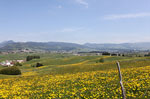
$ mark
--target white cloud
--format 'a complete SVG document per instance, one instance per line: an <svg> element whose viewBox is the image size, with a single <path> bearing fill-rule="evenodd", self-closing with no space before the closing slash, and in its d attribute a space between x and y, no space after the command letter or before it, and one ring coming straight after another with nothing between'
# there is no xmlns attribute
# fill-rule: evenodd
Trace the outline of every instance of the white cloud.
<svg viewBox="0 0 150 99"><path fill-rule="evenodd" d="M134 14L120 14L116 15L118 14L114 15L109 15L104 17L104 19L109 20L122 19L133 18L146 17L150 17L150 13L138 13Z"/></svg>
<svg viewBox="0 0 150 99"><path fill-rule="evenodd" d="M75 0L76 2L80 4L85 6L87 9L89 5L85 0Z"/></svg>

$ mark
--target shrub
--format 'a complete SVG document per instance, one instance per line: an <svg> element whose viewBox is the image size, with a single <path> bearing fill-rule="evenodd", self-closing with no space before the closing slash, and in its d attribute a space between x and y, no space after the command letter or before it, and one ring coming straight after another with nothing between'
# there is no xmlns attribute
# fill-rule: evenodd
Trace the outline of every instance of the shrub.
<svg viewBox="0 0 150 99"><path fill-rule="evenodd" d="M31 64L31 67L37 67L35 65Z"/></svg>
<svg viewBox="0 0 150 99"><path fill-rule="evenodd" d="M100 59L95 62L97 63L104 63L104 58L100 58Z"/></svg>
<svg viewBox="0 0 150 99"><path fill-rule="evenodd" d="M45 66L41 63L37 63L35 64L31 64L31 67L38 67Z"/></svg>
<svg viewBox="0 0 150 99"><path fill-rule="evenodd" d="M20 75L21 74L21 70L17 67L15 66L11 66L13 67L8 67L0 70L0 74L13 75Z"/></svg>
<svg viewBox="0 0 150 99"><path fill-rule="evenodd" d="M104 63L104 58L100 58L102 59L99 59L99 62Z"/></svg>
<svg viewBox="0 0 150 99"><path fill-rule="evenodd" d="M37 62L36 67L40 67L44 65L40 63L38 63Z"/></svg>
<svg viewBox="0 0 150 99"><path fill-rule="evenodd" d="M18 62L17 62L13 65L18 66L22 66L22 64Z"/></svg>

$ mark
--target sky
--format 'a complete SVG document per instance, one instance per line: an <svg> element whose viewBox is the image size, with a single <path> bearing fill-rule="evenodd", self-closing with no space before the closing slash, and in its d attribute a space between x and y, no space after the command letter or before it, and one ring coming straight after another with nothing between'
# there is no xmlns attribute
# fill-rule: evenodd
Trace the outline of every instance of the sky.
<svg viewBox="0 0 150 99"><path fill-rule="evenodd" d="M0 42L10 40L25 42L27 41L46 42L54 41L59 42L69 42L82 44L85 43L123 43L146 42L150 42L150 0L0 0Z"/></svg>

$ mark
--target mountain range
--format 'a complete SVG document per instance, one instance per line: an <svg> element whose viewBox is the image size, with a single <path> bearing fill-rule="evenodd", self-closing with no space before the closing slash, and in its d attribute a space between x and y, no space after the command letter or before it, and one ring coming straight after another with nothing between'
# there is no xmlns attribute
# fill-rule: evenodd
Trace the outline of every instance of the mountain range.
<svg viewBox="0 0 150 99"><path fill-rule="evenodd" d="M101 44L90 43L82 44L71 43L59 42L15 42L11 40L9 41L7 41L0 43L0 51L10 51L26 49L36 50L49 51L72 51L76 50L80 51L85 50L150 50L150 42L131 43L112 44L111 43Z"/></svg>

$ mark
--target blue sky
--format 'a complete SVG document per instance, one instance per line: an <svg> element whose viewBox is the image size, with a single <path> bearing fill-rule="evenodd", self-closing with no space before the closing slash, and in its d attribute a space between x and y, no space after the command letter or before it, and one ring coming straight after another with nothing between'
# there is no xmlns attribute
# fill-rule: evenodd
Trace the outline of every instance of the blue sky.
<svg viewBox="0 0 150 99"><path fill-rule="evenodd" d="M150 4L150 0L0 0L0 42L8 40L21 41L34 41L45 42L50 41L65 42L82 43L80 44L87 43L109 43L140 42L150 42Z"/></svg>

